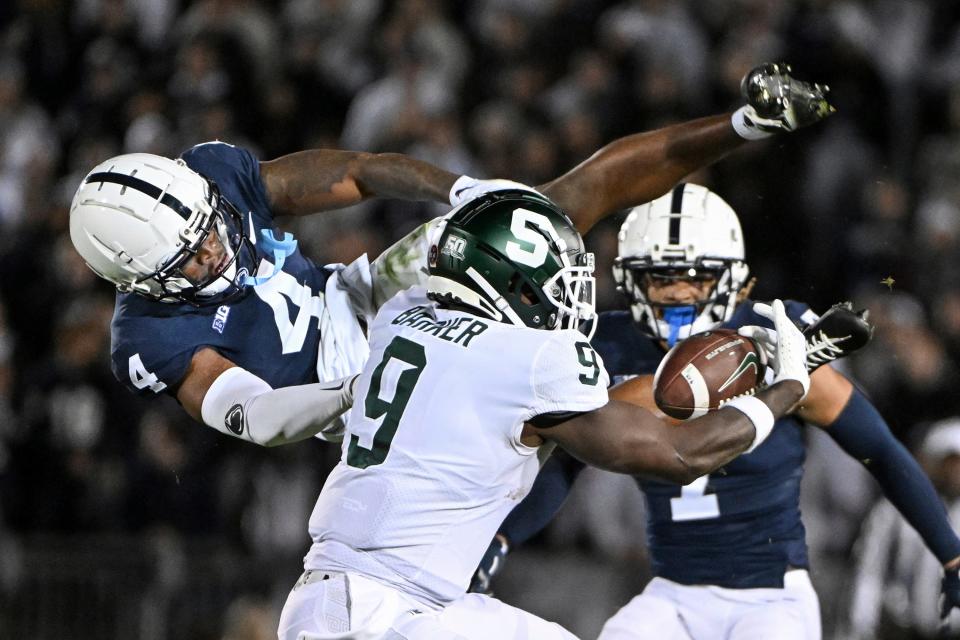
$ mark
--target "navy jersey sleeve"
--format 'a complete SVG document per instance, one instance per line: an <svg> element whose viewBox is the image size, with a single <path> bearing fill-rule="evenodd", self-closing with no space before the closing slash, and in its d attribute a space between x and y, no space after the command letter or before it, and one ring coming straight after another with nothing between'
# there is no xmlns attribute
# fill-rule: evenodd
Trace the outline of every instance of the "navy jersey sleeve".
<svg viewBox="0 0 960 640"><path fill-rule="evenodd" d="M198 329L210 325L217 309L188 309L182 305L172 305L164 311L177 309L178 313L165 313L148 316L134 311L133 307L144 306L151 303L132 294L120 294L112 326L111 364L115 377L134 393L150 395L163 392L172 394L186 373L194 353L205 344Z"/></svg>
<svg viewBox="0 0 960 640"><path fill-rule="evenodd" d="M216 183L222 194L237 207L244 205L249 211L241 211L242 214L251 214L260 225L267 228L271 227L274 216L269 204L269 199L260 174L259 161L250 151L222 142L208 142L194 146L182 153L181 157L190 168Z"/></svg>

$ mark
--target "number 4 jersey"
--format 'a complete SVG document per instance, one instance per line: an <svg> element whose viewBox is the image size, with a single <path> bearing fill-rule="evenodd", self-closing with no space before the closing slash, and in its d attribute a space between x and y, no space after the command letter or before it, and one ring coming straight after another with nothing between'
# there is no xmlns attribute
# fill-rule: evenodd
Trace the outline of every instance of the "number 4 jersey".
<svg viewBox="0 0 960 640"><path fill-rule="evenodd" d="M527 494L539 469L537 450L520 443L524 422L535 416L558 411L584 412L606 405L608 377L601 362L581 334L572 330L548 331L502 324L466 313L442 309L427 300L423 287L413 287L384 304L371 328L371 355L357 388L339 463L328 478L310 519L310 532L314 543L305 561L306 568L361 572L428 602L443 605L462 595L477 564L507 513Z"/></svg>
<svg viewBox="0 0 960 640"><path fill-rule="evenodd" d="M322 325L327 314L323 291L332 271L317 266L297 250L285 255L282 270L241 299L229 305L196 308L187 304L155 302L133 294L118 294L112 326L112 365L115 376L135 392L148 393L170 392L183 379L193 354L205 347L212 347L225 357L267 381L274 388L318 381L317 367ZM221 191L243 215L248 234L254 241L261 272L271 272L277 257L262 250L262 231L272 229L273 217L259 171L259 163L248 151L222 143L207 143L190 148L182 157L190 168L216 182Z"/></svg>

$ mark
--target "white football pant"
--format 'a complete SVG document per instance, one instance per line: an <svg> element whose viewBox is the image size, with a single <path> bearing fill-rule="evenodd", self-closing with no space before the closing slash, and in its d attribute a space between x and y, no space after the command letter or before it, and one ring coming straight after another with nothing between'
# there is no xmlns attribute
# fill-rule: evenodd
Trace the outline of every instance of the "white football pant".
<svg viewBox="0 0 960 640"><path fill-rule="evenodd" d="M442 609L427 605L403 593L357 574L313 571L312 581L305 583L302 578L290 593L282 611L278 632L280 640L578 640L562 627L485 595L469 593Z"/></svg>
<svg viewBox="0 0 960 640"><path fill-rule="evenodd" d="M806 570L791 570L784 575L784 588L731 589L713 586L688 586L655 577L642 593L634 598L605 623L598 640L821 640L819 603Z"/></svg>

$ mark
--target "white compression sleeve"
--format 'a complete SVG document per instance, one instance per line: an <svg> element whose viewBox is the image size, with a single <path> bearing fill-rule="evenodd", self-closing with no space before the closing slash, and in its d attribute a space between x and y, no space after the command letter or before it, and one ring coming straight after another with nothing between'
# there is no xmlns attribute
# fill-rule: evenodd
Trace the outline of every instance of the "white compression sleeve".
<svg viewBox="0 0 960 640"><path fill-rule="evenodd" d="M274 389L264 380L240 367L233 367L223 372L212 384L203 399L201 413L204 423L226 434L266 446L273 446L305 439L315 435L327 441L338 442L342 439L342 423L338 418L352 405L354 376L326 383L317 383Z"/></svg>

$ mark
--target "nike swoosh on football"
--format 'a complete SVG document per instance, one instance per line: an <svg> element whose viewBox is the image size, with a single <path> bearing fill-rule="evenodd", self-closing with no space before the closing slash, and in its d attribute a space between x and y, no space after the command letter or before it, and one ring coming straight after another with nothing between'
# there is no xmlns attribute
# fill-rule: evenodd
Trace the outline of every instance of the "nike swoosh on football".
<svg viewBox="0 0 960 640"><path fill-rule="evenodd" d="M759 371L757 355L753 353L747 353L737 368L723 384L719 387L718 392L721 392L737 379L750 368L753 367L755 371Z"/></svg>

